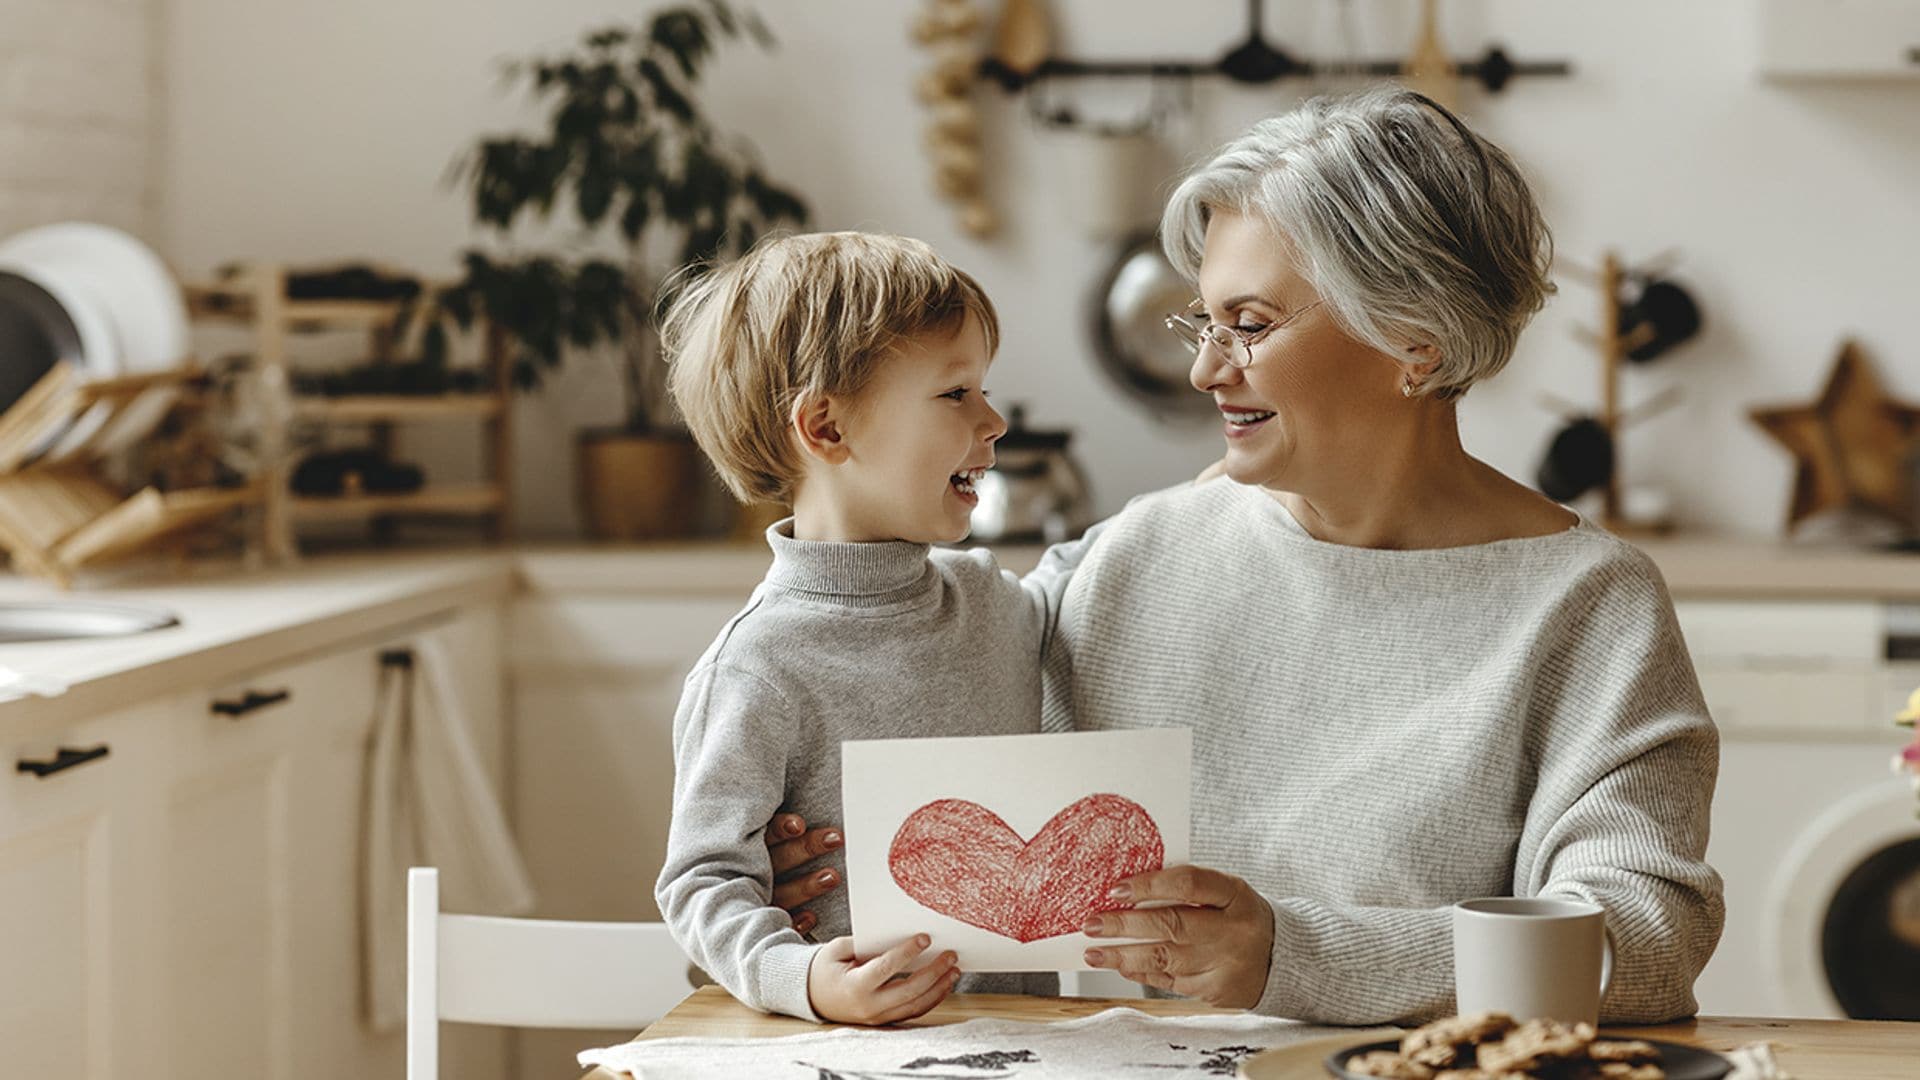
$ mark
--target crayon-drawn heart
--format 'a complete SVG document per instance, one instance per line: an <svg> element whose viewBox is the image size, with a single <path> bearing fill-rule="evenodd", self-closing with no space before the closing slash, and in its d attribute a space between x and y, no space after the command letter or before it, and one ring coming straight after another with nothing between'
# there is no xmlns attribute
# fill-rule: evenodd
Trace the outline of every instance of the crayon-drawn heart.
<svg viewBox="0 0 1920 1080"><path fill-rule="evenodd" d="M1053 817L1030 841L1023 841L998 815L971 801L948 799L927 804L910 814L896 833L888 852L892 877L909 896L927 908L1023 943L1080 931L1089 913L1128 907L1107 898L1108 889L1122 878L1163 867L1164 849L1159 828L1140 805L1114 794L1093 794L1075 802Z"/></svg>

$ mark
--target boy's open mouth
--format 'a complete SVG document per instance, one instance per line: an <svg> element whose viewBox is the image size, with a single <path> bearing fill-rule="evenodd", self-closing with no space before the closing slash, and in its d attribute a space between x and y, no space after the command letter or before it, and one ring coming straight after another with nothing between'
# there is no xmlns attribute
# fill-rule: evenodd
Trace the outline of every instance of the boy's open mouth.
<svg viewBox="0 0 1920 1080"><path fill-rule="evenodd" d="M977 498L976 486L980 479L988 471L988 467L979 467L961 471L950 476L949 483L963 497L971 500Z"/></svg>

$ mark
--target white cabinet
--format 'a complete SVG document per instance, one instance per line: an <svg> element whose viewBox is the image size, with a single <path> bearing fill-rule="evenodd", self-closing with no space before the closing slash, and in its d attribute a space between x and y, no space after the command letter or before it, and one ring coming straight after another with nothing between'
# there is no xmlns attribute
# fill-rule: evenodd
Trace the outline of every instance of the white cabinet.
<svg viewBox="0 0 1920 1080"><path fill-rule="evenodd" d="M1772 78L1920 78L1920 4L1909 0L1762 0L1758 10L1759 67L1762 74Z"/></svg>
<svg viewBox="0 0 1920 1080"><path fill-rule="evenodd" d="M141 861L152 839L142 804L153 770L161 708L136 708L102 718L59 726L39 726L0 734L5 774L0 776L0 959L0 1038L7 1076L65 1076L98 1080L141 1073L154 1026L142 1010L152 974L149 950L123 947L140 939L142 913L133 891L140 885Z"/></svg>
<svg viewBox="0 0 1920 1080"><path fill-rule="evenodd" d="M381 652L430 629L443 637L482 757L499 787L505 785L502 607L484 604L380 640L370 640L97 720L0 732L7 771L0 787L0 1075L177 1080L243 1076L271 1080L402 1076L404 1034L372 1032L363 1020L360 887L367 737L373 724ZM442 1032L445 1075L494 1080L507 1074L513 1052L507 1031L459 1025ZM108 754L37 777L14 764L58 763L62 746L83 755L104 747Z"/></svg>

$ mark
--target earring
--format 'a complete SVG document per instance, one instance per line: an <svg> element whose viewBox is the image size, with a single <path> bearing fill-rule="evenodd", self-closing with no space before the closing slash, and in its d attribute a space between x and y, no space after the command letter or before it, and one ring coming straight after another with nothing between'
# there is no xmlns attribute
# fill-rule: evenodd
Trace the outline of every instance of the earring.
<svg viewBox="0 0 1920 1080"><path fill-rule="evenodd" d="M1418 389L1418 385L1412 375L1409 374L1404 377L1402 382L1401 391L1404 397L1409 398L1414 397Z"/></svg>

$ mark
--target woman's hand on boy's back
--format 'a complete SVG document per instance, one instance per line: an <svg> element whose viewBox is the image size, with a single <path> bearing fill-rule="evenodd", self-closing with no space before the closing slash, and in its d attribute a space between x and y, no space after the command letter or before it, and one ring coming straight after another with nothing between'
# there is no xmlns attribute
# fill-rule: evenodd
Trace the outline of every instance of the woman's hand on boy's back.
<svg viewBox="0 0 1920 1080"><path fill-rule="evenodd" d="M896 1023L925 1014L945 998L959 979L956 953L945 951L917 971L908 974L909 965L931 944L928 935L918 935L864 962L855 955L851 936L838 937L816 951L808 972L808 994L814 1012L825 1021L874 1025Z"/></svg>
<svg viewBox="0 0 1920 1080"><path fill-rule="evenodd" d="M831 869L805 870L805 866L842 845L842 834L836 826L809 829L800 814L781 813L769 823L765 833L774 880L771 904L786 910L792 915L794 929L804 935L818 923L813 913L799 910L804 904L840 886L840 875Z"/></svg>

